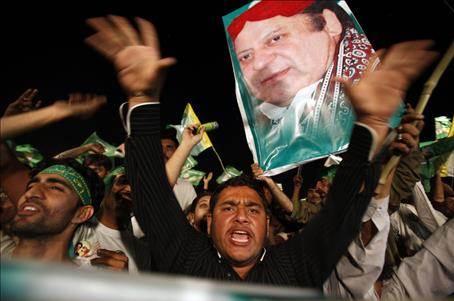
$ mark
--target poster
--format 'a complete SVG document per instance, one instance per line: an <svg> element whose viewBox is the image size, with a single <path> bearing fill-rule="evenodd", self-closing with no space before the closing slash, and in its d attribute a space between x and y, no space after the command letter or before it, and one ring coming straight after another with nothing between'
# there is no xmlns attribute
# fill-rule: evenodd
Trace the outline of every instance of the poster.
<svg viewBox="0 0 454 301"><path fill-rule="evenodd" d="M362 29L344 1L329 1L307 0L295 1L263 0L250 3L223 17L224 25L236 83L236 94L246 133L246 137L254 159L268 175L278 174L304 163L344 151L347 147L355 118L353 110L340 84L332 80L337 77L346 77L353 81L358 81L366 68L369 59L374 51Z"/></svg>

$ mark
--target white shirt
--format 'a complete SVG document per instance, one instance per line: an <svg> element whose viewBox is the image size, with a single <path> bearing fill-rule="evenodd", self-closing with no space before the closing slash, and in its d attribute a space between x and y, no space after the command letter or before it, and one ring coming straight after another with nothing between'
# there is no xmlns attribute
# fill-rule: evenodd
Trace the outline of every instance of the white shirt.
<svg viewBox="0 0 454 301"><path fill-rule="evenodd" d="M179 178L178 179L176 183L173 188L173 191L182 209L183 210L184 210L192 204L192 202L197 196L196 192L193 186L189 181Z"/></svg>
<svg viewBox="0 0 454 301"><path fill-rule="evenodd" d="M451 219L431 235L423 244L423 248L412 257L408 257L403 260L391 279L384 283L382 291L382 299L387 300L436 298L437 297L446 297L454 292L454 219Z"/></svg>
<svg viewBox="0 0 454 301"><path fill-rule="evenodd" d="M0 259L4 260L5 259L10 259L13 252L17 245L16 241L10 236L4 233L3 230L0 230Z"/></svg>
<svg viewBox="0 0 454 301"><path fill-rule="evenodd" d="M315 101L312 96L321 80L316 82L298 91L298 92L293 99L290 105L285 107L276 106L276 105L264 102L259 106L259 109L268 119L276 121L280 120L285 114L288 110L297 112L296 116L300 116L303 114L305 107L312 108L315 106Z"/></svg>
<svg viewBox="0 0 454 301"><path fill-rule="evenodd" d="M73 239L73 243L75 250L75 255L74 262L82 266L91 267L90 260L97 257L96 253L98 249L105 249L113 251L121 250L128 258L128 266L129 272L135 274L139 272L135 259L136 254L141 244L138 243L136 238L128 231L121 231L109 228L99 222L90 222L82 225L77 229ZM82 245L84 249L78 249L78 242Z"/></svg>
<svg viewBox="0 0 454 301"><path fill-rule="evenodd" d="M352 297L349 293L338 279L334 271L325 282L323 288L324 294L332 297L336 297L360 299L377 300L374 289L374 284L380 275L384 264L387 241L390 224L388 212L389 196L382 199L372 199L363 217L362 222L365 222L371 219L378 231L366 247L358 236L348 247L348 251L350 258L354 260L355 266L351 263L348 257L344 255L339 261L336 266L339 277L353 295Z"/></svg>

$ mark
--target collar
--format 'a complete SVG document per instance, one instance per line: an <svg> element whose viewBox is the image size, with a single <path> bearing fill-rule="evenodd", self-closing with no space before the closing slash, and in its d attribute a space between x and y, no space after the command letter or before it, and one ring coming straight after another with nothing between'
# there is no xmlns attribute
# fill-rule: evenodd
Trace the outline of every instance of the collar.
<svg viewBox="0 0 454 301"><path fill-rule="evenodd" d="M279 122L285 114L288 109L298 107L304 108L307 105L312 106L315 104L315 100L313 99L313 95L315 91L321 80L320 80L306 87L299 90L293 99L290 105L285 107L281 107L265 102L264 102L259 106L259 110L269 119L273 122Z"/></svg>

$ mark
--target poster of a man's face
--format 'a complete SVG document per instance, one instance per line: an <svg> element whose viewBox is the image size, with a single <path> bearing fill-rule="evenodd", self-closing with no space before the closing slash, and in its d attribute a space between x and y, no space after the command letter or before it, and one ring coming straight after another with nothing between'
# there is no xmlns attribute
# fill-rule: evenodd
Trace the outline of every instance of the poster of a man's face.
<svg viewBox="0 0 454 301"><path fill-rule="evenodd" d="M332 80L337 77L347 77L353 81L358 80L366 68L373 49L347 5L344 1L301 0L297 1L264 0L253 2L223 17L237 85L237 98L244 121L247 139L255 159L268 174L275 174L289 169L302 163L344 150L347 146L354 119L354 114L340 84Z"/></svg>

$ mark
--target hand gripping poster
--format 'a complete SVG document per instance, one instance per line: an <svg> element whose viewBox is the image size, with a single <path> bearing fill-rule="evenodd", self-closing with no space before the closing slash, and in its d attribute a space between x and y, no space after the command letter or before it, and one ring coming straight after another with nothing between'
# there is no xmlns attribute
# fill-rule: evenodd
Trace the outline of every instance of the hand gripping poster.
<svg viewBox="0 0 454 301"><path fill-rule="evenodd" d="M347 148L355 117L353 110L339 82L333 81L337 77L343 77L357 82L365 70L369 59L374 51L366 36L345 1L335 1L305 0L297 1L263 0L252 2L223 17L224 25L236 83L236 95L245 128L247 140L255 160L268 175L278 174L306 162L325 157L330 154L342 152Z"/></svg>

